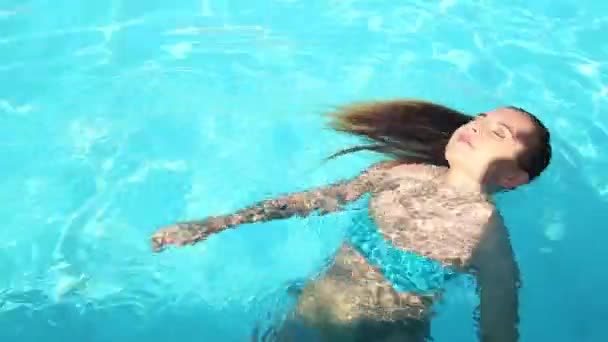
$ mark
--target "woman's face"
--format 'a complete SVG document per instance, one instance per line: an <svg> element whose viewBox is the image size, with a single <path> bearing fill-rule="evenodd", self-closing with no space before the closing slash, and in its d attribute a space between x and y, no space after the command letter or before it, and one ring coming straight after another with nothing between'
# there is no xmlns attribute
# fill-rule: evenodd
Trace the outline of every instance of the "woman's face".
<svg viewBox="0 0 608 342"><path fill-rule="evenodd" d="M529 181L528 174L518 166L518 160L521 156L537 146L538 140L537 126L528 114L509 108L499 108L479 115L473 120L457 129L451 137L446 148L446 157L451 168L464 173L482 183L496 185L506 188L513 188Z"/></svg>

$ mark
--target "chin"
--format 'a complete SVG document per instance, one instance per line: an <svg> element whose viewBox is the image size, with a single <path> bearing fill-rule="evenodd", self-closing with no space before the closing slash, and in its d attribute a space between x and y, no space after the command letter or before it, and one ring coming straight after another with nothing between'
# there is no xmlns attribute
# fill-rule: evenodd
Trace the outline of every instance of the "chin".
<svg viewBox="0 0 608 342"><path fill-rule="evenodd" d="M459 173L463 173L472 178L478 179L479 170L478 165L472 155L456 152L453 154L446 154L446 158L449 168L454 170L458 170Z"/></svg>
<svg viewBox="0 0 608 342"><path fill-rule="evenodd" d="M447 161L449 166L452 167L457 165L461 165L468 164L467 161L468 159L470 162L470 158L468 158L467 154L462 151L460 151L457 149L451 148L447 148L444 157Z"/></svg>

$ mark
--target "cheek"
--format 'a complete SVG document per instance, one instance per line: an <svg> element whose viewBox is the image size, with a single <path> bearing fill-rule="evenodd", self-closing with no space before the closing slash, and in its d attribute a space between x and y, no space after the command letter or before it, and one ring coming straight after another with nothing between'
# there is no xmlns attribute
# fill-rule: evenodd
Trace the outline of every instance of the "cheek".
<svg viewBox="0 0 608 342"><path fill-rule="evenodd" d="M474 150L468 152L465 156L466 160L476 168L484 169L487 168L496 157L492 152L492 151L487 149L483 147L478 147Z"/></svg>
<svg viewBox="0 0 608 342"><path fill-rule="evenodd" d="M499 171L516 163L516 157L515 153L512 148L507 148L498 144L488 143L478 150L475 157L472 157L474 160L485 168L491 170L495 172Z"/></svg>

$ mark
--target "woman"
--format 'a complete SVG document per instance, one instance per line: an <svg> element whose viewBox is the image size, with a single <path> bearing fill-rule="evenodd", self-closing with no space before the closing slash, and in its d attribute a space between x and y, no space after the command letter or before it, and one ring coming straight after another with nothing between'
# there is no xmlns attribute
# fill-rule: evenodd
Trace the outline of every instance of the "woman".
<svg viewBox="0 0 608 342"><path fill-rule="evenodd" d="M319 279L312 280L303 287L293 319L285 324L278 335L287 341L294 325L313 327L328 341L423 341L429 334L432 304L439 296L445 281L458 274L474 274L480 289L480 335L482 341L516 341L518 271L507 232L492 199L493 194L529 183L547 167L551 158L550 135L545 126L532 114L516 107L500 108L472 117L441 105L422 101L398 100L346 106L333 114L333 129L367 138L372 143L337 152L333 157L365 149L383 153L394 158L373 165L357 176L328 186L265 200L231 214L211 217L198 221L179 223L161 229L152 237L153 249L158 251L170 244L181 246L198 242L215 233L244 224L318 213L324 214L344 209L347 204L368 196L368 212L353 225L348 240L338 252L333 263Z"/></svg>

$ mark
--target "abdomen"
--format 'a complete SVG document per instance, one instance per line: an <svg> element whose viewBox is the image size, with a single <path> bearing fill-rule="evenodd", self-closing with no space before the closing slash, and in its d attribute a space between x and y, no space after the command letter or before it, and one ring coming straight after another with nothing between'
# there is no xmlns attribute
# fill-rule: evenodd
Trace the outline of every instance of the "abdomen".
<svg viewBox="0 0 608 342"><path fill-rule="evenodd" d="M393 322L405 320L425 320L432 304L432 297L422 296L404 292L398 292L385 280L380 272L368 265L364 258L360 255L350 246L344 245L337 255L333 265L322 278L313 281L304 288L299 299L297 309L298 315L308 323L317 325L334 324L346 324L363 321L376 321Z"/></svg>

